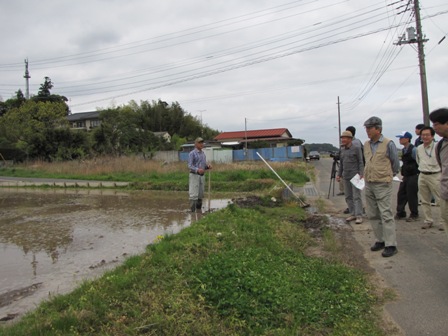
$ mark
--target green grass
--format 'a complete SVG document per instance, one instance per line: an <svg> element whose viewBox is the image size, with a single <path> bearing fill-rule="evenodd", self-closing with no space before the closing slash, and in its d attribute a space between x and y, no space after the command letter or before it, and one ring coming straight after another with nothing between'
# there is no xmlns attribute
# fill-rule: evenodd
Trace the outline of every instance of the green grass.
<svg viewBox="0 0 448 336"><path fill-rule="evenodd" d="M306 217L304 210L291 203L275 208L242 209L233 205L223 210L208 215L176 235L166 236L147 248L146 253L129 258L123 265L94 281L89 281L68 295L58 296L40 306L13 326L0 328L0 335L372 335L382 335L379 318L374 312L379 302L363 273L336 262L305 256L304 251L314 243L299 221Z"/></svg>
<svg viewBox="0 0 448 336"><path fill-rule="evenodd" d="M60 173L52 171L51 172L43 170L17 167L0 168L0 176L21 177L73 179L96 181L104 181L131 182L128 189L145 190L163 190L184 191L188 191L188 172L182 171L167 171L165 174L157 171L152 171L136 173L125 171L118 171L98 174L88 175L71 172ZM220 191L224 192L237 190L241 192L260 191L268 190L281 183L271 171L261 166L256 169L244 170L243 166L242 169L215 171L211 171L211 182L214 191ZM286 182L301 185L310 180L305 172L285 166L278 168L277 172ZM209 178L206 176L207 184Z"/></svg>

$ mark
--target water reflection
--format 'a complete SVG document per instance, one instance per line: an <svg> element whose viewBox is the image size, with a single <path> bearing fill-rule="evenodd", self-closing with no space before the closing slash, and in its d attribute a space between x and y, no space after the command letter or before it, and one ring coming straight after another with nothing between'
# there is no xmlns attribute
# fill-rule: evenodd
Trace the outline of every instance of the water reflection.
<svg viewBox="0 0 448 336"><path fill-rule="evenodd" d="M73 287L74 283L92 274L93 270L115 264L126 256L143 252L146 246L154 241L158 235L175 233L192 223L198 217L188 212L188 202L186 193L164 192L126 192L107 190L78 190L54 189L47 191L28 189L24 190L0 188L0 294L36 283L43 283L41 290L47 293L56 291L62 292ZM229 201L224 199L211 200L211 209L225 207ZM204 200L204 204L208 205L208 200ZM0 315L5 312L0 308ZM37 299L40 295L33 294Z"/></svg>

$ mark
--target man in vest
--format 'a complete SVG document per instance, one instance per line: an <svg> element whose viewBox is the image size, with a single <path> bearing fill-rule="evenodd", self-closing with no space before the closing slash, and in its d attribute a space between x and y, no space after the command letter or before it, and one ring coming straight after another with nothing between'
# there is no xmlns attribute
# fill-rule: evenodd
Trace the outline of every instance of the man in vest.
<svg viewBox="0 0 448 336"><path fill-rule="evenodd" d="M370 140L366 141L364 145L365 164L364 177L366 185L365 192L367 210L367 214L377 241L371 247L371 251L378 251L383 250L382 257L390 257L397 253L396 231L394 217L391 207L392 185L392 180L394 175L398 174L400 166L396 147L394 142L382 135L382 120L377 117L371 117L364 122L367 135Z"/></svg>
<svg viewBox="0 0 448 336"><path fill-rule="evenodd" d="M418 177L419 171L416 159L417 152L417 148L411 144L412 134L409 132L403 132L397 136L401 145L403 146L401 159L403 163L401 169L402 181L400 184L397 196L397 208L396 219L406 218L407 222L417 221L419 216L418 209ZM407 203L410 211L410 215L407 219L405 207Z"/></svg>
<svg viewBox="0 0 448 336"><path fill-rule="evenodd" d="M441 196L440 204L442 221L445 226L445 231L448 235L448 108L441 108L430 113L429 118L433 122L433 127L436 133L443 138L441 141L439 141L436 147L436 157L439 164L441 168L441 178L440 180Z"/></svg>

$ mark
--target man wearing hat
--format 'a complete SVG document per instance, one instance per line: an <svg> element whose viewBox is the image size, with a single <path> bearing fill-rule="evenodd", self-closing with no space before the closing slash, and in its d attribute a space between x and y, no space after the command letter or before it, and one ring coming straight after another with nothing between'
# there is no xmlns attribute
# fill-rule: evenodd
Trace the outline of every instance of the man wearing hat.
<svg viewBox="0 0 448 336"><path fill-rule="evenodd" d="M429 118L433 124L434 131L442 138L438 143L436 147L436 157L439 164L441 168L441 178L440 182L441 194L441 199L440 204L442 221L445 226L445 231L448 235L448 108L440 108L430 113Z"/></svg>
<svg viewBox="0 0 448 336"><path fill-rule="evenodd" d="M189 154L188 162L189 176L189 192L190 208L192 212L196 212L196 210L200 210L202 207L202 201L204 194L205 183L205 179L204 175L206 170L212 168L210 164L207 164L206 160L206 156L203 151L204 145L204 141L201 137L195 138L195 147Z"/></svg>
<svg viewBox="0 0 448 336"><path fill-rule="evenodd" d="M366 186L365 191L367 214L370 221L377 241L371 247L371 251L378 251L383 250L382 257L390 257L397 253L396 231L396 227L393 214L391 207L392 185L392 180L394 175L398 174L400 166L396 147L394 142L382 135L382 120L377 117L369 117L364 124L369 140L365 142L364 147L365 162L364 177Z"/></svg>
<svg viewBox="0 0 448 336"><path fill-rule="evenodd" d="M411 144L412 134L409 132L404 131L397 136L401 145L403 146L401 159L403 163L401 169L402 181L400 184L397 196L397 208L396 219L406 218L406 222L410 222L418 220L419 215L418 212L418 177L419 171L416 159L417 148ZM407 203L409 207L410 214L407 219L405 207Z"/></svg>
<svg viewBox="0 0 448 336"><path fill-rule="evenodd" d="M339 170L337 180L339 183L343 179L345 194L345 199L349 210L350 216L345 220L348 222L355 220L356 224L362 224L362 215L363 209L361 199L361 190L355 187L350 180L358 173L362 178L364 169L363 157L361 147L353 144L353 134L349 131L344 131L341 135L341 150Z"/></svg>

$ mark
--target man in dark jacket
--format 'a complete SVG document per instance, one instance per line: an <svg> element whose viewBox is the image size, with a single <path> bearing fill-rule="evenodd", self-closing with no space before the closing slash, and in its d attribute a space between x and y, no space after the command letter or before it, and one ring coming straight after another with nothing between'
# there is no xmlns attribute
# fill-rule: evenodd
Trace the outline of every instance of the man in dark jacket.
<svg viewBox="0 0 448 336"><path fill-rule="evenodd" d="M417 147L423 143L422 139L421 138L421 131L425 126L425 124L417 124L415 127L415 133L417 136L417 137L414 143L415 147Z"/></svg>
<svg viewBox="0 0 448 336"><path fill-rule="evenodd" d="M410 222L418 220L418 173L419 175L418 165L416 159L416 147L411 144L412 134L408 132L402 132L398 137L401 145L403 146L401 159L403 163L401 169L402 181L400 184L397 196L397 210L396 219L406 218L405 206L408 204L410 211L410 215L405 221Z"/></svg>

